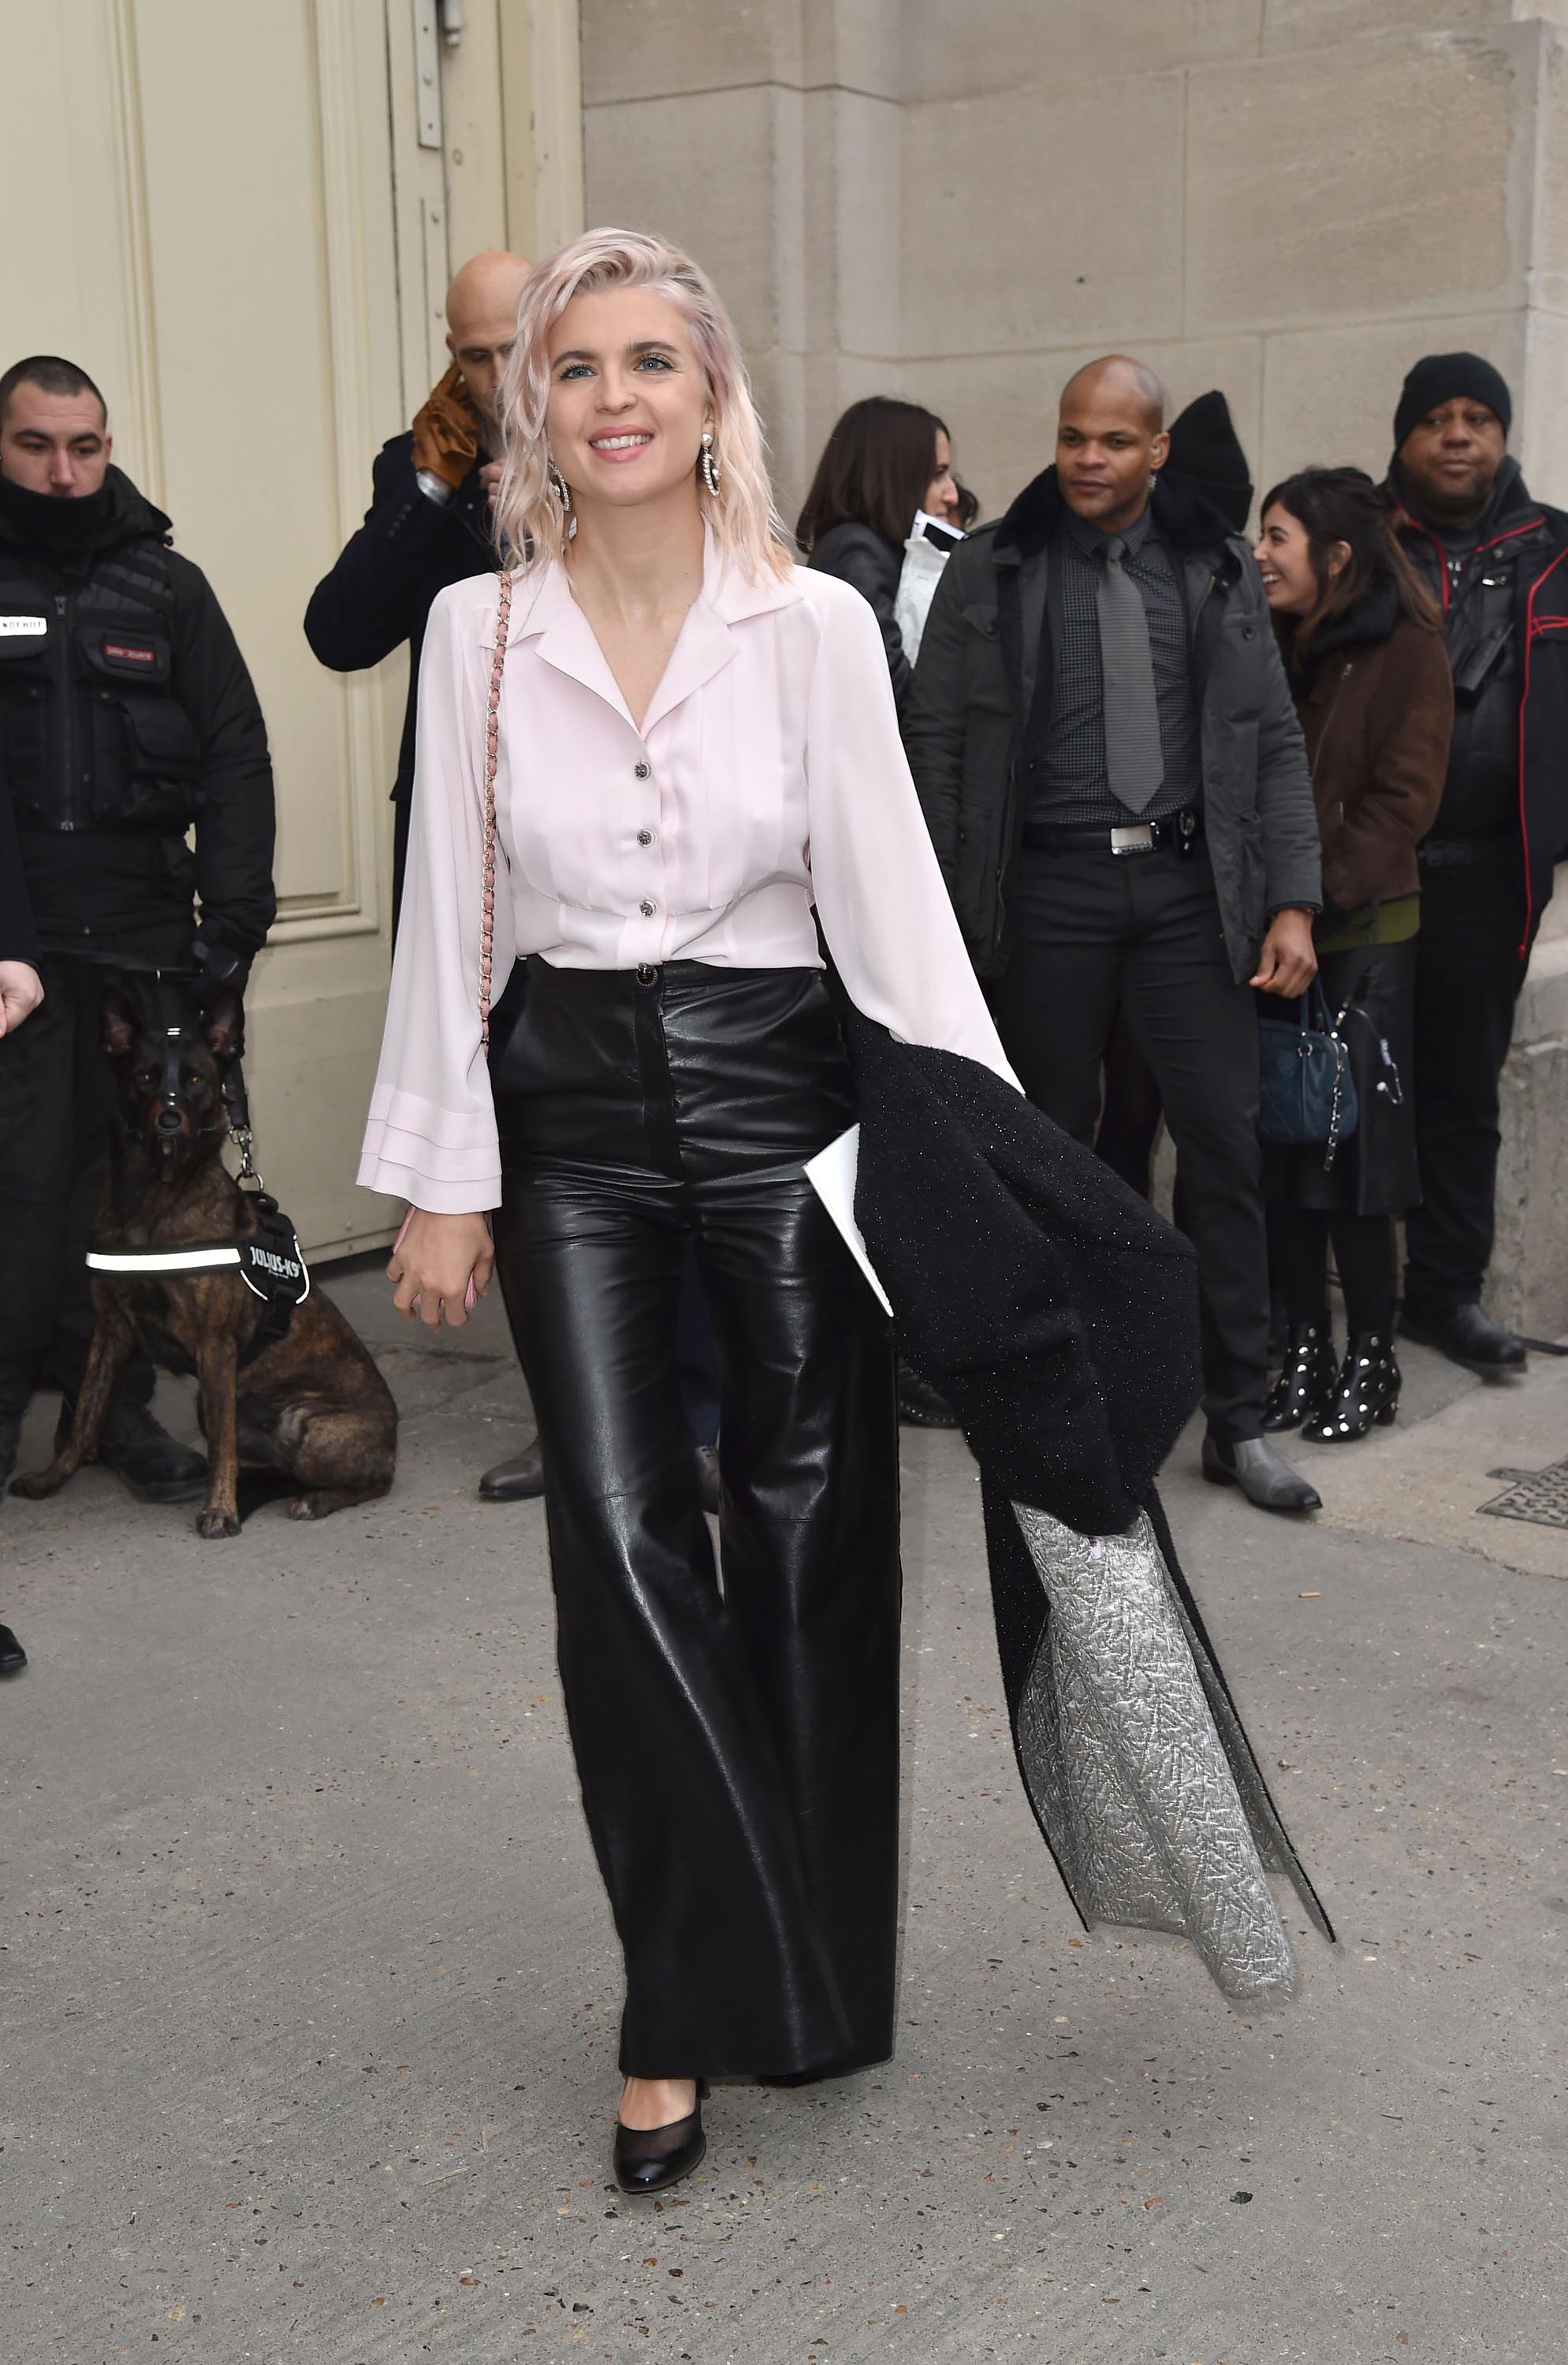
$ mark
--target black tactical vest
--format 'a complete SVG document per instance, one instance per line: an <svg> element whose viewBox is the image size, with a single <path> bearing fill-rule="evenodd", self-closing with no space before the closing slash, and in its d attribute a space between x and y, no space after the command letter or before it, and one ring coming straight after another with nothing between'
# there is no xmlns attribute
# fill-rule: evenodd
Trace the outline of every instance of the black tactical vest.
<svg viewBox="0 0 1568 2365"><path fill-rule="evenodd" d="M23 829L55 831L131 828L183 833L196 816L199 745L196 730L173 691L174 594L164 547L150 533L96 557L85 579L67 584L50 566L11 546L0 546L0 763Z"/></svg>

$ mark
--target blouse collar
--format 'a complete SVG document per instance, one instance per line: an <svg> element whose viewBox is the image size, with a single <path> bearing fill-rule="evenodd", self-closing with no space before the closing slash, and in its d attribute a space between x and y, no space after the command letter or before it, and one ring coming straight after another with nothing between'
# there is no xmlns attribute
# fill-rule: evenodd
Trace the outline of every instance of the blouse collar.
<svg viewBox="0 0 1568 2365"><path fill-rule="evenodd" d="M724 561L712 531L705 526L703 584L684 622L663 678L644 717L640 735L645 737L657 723L722 670L734 656L733 626L799 602L803 596L791 574L754 584ZM575 600L565 566L553 561L541 574L530 602L516 606L508 645L532 638L539 656L554 668L583 683L631 723L630 714L588 619Z"/></svg>

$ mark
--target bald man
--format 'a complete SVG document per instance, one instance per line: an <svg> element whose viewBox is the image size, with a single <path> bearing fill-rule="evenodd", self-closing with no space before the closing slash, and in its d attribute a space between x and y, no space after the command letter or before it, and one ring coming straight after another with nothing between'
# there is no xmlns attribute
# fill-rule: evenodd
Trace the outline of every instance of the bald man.
<svg viewBox="0 0 1568 2365"><path fill-rule="evenodd" d="M1270 1511L1311 1511L1319 1498L1261 1432L1270 1310L1258 1139L1259 1055L1253 993L1297 997L1316 972L1310 921L1321 900L1316 824L1305 751L1248 544L1188 482L1160 477L1170 446L1159 380L1131 356L1110 355L1075 375L1060 396L1056 459L995 525L977 532L948 560L924 634L905 723L907 751L935 844L1007 1051L1031 1100L1086 1145L1094 1142L1106 1043L1122 1011L1155 1075L1181 1164L1184 1221L1196 1249L1204 1318L1204 1474Z"/></svg>
<svg viewBox="0 0 1568 2365"><path fill-rule="evenodd" d="M346 673L375 666L406 642L409 646L410 675L403 735L395 781L394 922L401 898L414 761L419 661L429 609L438 590L495 565L489 510L498 446L493 414L501 375L514 337L518 302L531 264L513 253L489 251L465 262L452 282L445 300L452 365L419 411L409 431L387 442L374 465L372 505L363 524L313 594L304 618L306 636L321 664Z"/></svg>

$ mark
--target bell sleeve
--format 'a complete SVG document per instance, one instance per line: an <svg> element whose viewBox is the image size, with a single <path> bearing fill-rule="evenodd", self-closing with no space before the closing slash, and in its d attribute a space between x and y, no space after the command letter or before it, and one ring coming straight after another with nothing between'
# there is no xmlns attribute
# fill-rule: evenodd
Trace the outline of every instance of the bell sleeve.
<svg viewBox="0 0 1568 2365"><path fill-rule="evenodd" d="M450 587L431 605L420 674L415 771L406 876L381 1054L358 1175L360 1184L440 1214L488 1211L500 1202L500 1164L496 1124L478 1011L484 834L482 748L497 602L492 581L487 604L476 611L474 581ZM492 970L498 997L514 958L514 928L503 853L498 849Z"/></svg>
<svg viewBox="0 0 1568 2365"><path fill-rule="evenodd" d="M903 1042L952 1051L981 1064L1019 1090L964 946L904 755L887 664L875 616L865 601L832 577L810 577L820 629L808 709L806 757L811 869L817 912L842 982L857 1008Z"/></svg>

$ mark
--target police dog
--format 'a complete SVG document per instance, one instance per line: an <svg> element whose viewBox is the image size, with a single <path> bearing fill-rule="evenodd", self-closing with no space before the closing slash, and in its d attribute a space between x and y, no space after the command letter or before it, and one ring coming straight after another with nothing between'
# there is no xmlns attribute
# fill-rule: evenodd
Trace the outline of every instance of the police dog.
<svg viewBox="0 0 1568 2365"><path fill-rule="evenodd" d="M290 1494L289 1516L313 1519L386 1494L394 1478L398 1415L392 1395L364 1345L340 1311L317 1287L295 1306L285 1334L255 1348L268 1308L231 1262L214 1270L92 1273L95 1328L70 1436L47 1470L14 1481L15 1492L35 1499L54 1494L92 1454L117 1376L137 1346L161 1369L196 1375L209 1466L208 1497L196 1522L205 1539L236 1535L242 1522L240 1498ZM222 1080L240 1049L241 1006L234 996L216 1000L203 1019L162 980L155 993L137 997L111 983L104 997L105 1048L116 1071L120 1120L99 1210L95 1247L112 1252L177 1251L255 1239L259 1227L254 1200L230 1175L219 1157L228 1131ZM239 1477L242 1459L280 1474L271 1481Z"/></svg>

